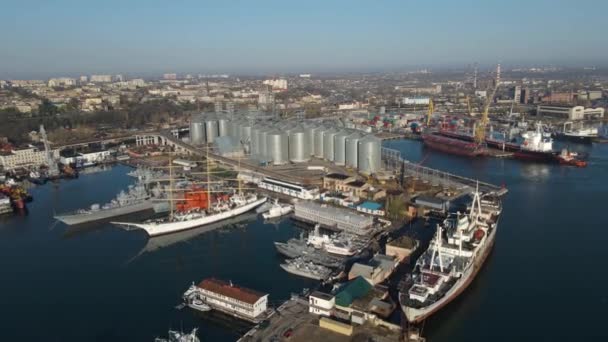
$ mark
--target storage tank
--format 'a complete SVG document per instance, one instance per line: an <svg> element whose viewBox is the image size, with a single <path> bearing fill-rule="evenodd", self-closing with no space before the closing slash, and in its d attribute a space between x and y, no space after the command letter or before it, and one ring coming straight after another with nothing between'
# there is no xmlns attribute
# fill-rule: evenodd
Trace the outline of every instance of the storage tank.
<svg viewBox="0 0 608 342"><path fill-rule="evenodd" d="M314 156L318 158L323 158L323 141L324 133L329 129L325 127L320 127L315 130L314 147Z"/></svg>
<svg viewBox="0 0 608 342"><path fill-rule="evenodd" d="M197 115L192 117L190 125L190 143L194 145L200 145L205 143L205 125L201 117Z"/></svg>
<svg viewBox="0 0 608 342"><path fill-rule="evenodd" d="M349 167L356 168L358 167L358 143L362 136L360 133L355 132L347 137L345 141L345 165Z"/></svg>
<svg viewBox="0 0 608 342"><path fill-rule="evenodd" d="M213 143L216 137L218 137L218 123L217 119L213 116L209 116L205 118L205 125L206 139L207 143Z"/></svg>
<svg viewBox="0 0 608 342"><path fill-rule="evenodd" d="M259 149L260 145L259 142L259 132L262 127L261 125L256 125L252 127L251 132L251 151L250 149L252 155L258 155L260 154Z"/></svg>
<svg viewBox="0 0 608 342"><path fill-rule="evenodd" d="M240 139L243 144L249 144L251 141L251 137L252 125L245 121L243 121L240 126Z"/></svg>
<svg viewBox="0 0 608 342"><path fill-rule="evenodd" d="M219 137L228 136L229 130L229 121L225 116L222 116L218 117L218 135Z"/></svg>
<svg viewBox="0 0 608 342"><path fill-rule="evenodd" d="M370 175L379 171L381 167L381 140L373 135L368 135L358 140L358 166L359 172L368 175Z"/></svg>
<svg viewBox="0 0 608 342"><path fill-rule="evenodd" d="M258 147L258 154L262 157L267 157L268 155L267 140L267 133L272 130L271 129L267 127L261 127L257 133L257 138L259 146Z"/></svg>
<svg viewBox="0 0 608 342"><path fill-rule="evenodd" d="M268 157L272 162L273 165L282 165L288 163L288 135L285 133L277 130L273 130L267 133L267 147Z"/></svg>
<svg viewBox="0 0 608 342"><path fill-rule="evenodd" d="M336 129L332 128L324 132L323 139L323 153L324 159L325 159L329 161L334 161L334 137L340 132Z"/></svg>
<svg viewBox="0 0 608 342"><path fill-rule="evenodd" d="M333 160L336 165L345 165L346 145L346 138L353 133L346 131L341 131L334 136L334 160Z"/></svg>
<svg viewBox="0 0 608 342"><path fill-rule="evenodd" d="M310 147L309 151L311 156L314 155L314 146L315 136L315 132L318 128L318 126L314 124L310 124L305 128L307 136L307 140L310 146Z"/></svg>
<svg viewBox="0 0 608 342"><path fill-rule="evenodd" d="M298 126L289 132L289 160L294 163L306 162L310 160L310 144L308 140L308 135L305 129L300 126Z"/></svg>

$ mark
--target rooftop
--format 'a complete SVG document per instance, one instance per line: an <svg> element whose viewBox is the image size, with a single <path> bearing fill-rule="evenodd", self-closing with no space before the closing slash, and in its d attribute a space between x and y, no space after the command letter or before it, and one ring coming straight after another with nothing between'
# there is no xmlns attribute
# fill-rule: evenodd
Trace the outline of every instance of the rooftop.
<svg viewBox="0 0 608 342"><path fill-rule="evenodd" d="M359 205L359 206L365 209L372 210L378 210L382 208L384 206L380 203L370 201L366 201L360 204Z"/></svg>
<svg viewBox="0 0 608 342"><path fill-rule="evenodd" d="M363 185L367 184L366 182L358 180L354 180L356 181L353 181L346 184L352 187L356 187L359 188L365 186Z"/></svg>
<svg viewBox="0 0 608 342"><path fill-rule="evenodd" d="M349 178L353 176L351 176L343 174L335 173L331 173L324 176L325 178L329 178L339 180L344 180Z"/></svg>
<svg viewBox="0 0 608 342"><path fill-rule="evenodd" d="M236 299L249 304L254 304L261 298L268 295L263 293L253 290L238 286L228 282L221 280L213 278L209 278L200 282L198 285L199 288L203 289L232 298Z"/></svg>

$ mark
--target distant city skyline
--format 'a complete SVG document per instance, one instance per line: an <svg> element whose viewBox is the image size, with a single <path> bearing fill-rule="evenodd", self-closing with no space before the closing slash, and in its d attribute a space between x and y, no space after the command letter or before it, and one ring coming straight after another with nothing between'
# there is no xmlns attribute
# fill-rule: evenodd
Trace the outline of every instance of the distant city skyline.
<svg viewBox="0 0 608 342"><path fill-rule="evenodd" d="M0 14L3 57L0 61L0 78L42 78L66 75L94 74L159 75L169 72L249 74L392 71L445 67L461 68L469 64L491 65L500 61L505 67L541 65L582 66L604 66L608 48L605 43L603 14L608 11L608 1L532 1L514 0L505 2L436 0L432 1L308 1L304 2L270 1L249 2L243 1L208 2L204 1L120 1L88 2L59 0L55 1L20 1L5 4Z"/></svg>

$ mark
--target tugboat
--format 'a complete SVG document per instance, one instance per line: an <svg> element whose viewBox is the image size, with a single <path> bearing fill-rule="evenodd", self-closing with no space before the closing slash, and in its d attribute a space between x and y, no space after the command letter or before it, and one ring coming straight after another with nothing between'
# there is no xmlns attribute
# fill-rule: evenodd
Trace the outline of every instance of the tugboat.
<svg viewBox="0 0 608 342"><path fill-rule="evenodd" d="M277 201L279 200L275 200L271 208L266 212L261 215L265 219L270 219L280 217L288 214L292 212L293 210L293 206L289 204L282 204Z"/></svg>
<svg viewBox="0 0 608 342"><path fill-rule="evenodd" d="M567 149L563 149L559 155L558 154L557 158L560 164L573 166L580 167L586 167L588 163L584 160L577 158L579 157L578 153L574 152L571 152Z"/></svg>

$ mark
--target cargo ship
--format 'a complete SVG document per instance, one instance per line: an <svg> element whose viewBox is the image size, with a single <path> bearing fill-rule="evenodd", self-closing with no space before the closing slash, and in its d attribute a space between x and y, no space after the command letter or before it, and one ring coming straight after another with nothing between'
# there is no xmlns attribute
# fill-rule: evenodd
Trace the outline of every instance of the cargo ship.
<svg viewBox="0 0 608 342"><path fill-rule="evenodd" d="M487 155L487 151L485 147L479 145L474 142L446 136L438 132L434 132L430 133L424 133L422 136L423 143L430 148L443 152L451 154L469 157L481 157Z"/></svg>
<svg viewBox="0 0 608 342"><path fill-rule="evenodd" d="M399 298L402 309L409 322L414 323L420 323L438 311L460 295L471 283L479 272L491 251L494 244L501 208L500 201L494 198L490 205L487 198L483 203L480 193L475 190L472 203L468 214L457 213L438 224L435 236L431 241L428 248L418 260L414 271L406 277L404 284L399 293Z"/></svg>

